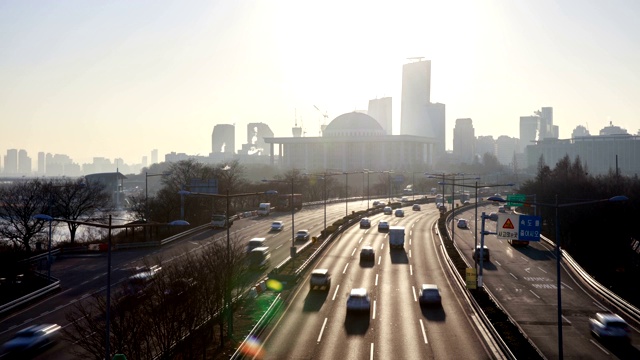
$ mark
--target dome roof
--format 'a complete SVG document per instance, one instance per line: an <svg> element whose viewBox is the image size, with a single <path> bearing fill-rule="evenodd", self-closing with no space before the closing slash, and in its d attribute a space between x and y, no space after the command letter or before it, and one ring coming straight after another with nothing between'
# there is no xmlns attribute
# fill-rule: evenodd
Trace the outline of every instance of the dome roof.
<svg viewBox="0 0 640 360"><path fill-rule="evenodd" d="M343 114L331 121L323 132L323 136L333 137L344 136L375 136L386 135L386 133L380 124L375 119L368 115L357 112L353 112L349 113Z"/></svg>

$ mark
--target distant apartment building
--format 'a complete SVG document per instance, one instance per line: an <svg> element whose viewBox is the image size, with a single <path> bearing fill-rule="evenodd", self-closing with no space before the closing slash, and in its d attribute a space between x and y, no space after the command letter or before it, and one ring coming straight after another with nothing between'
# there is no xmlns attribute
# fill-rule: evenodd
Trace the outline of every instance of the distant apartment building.
<svg viewBox="0 0 640 360"><path fill-rule="evenodd" d="M151 152L151 164L149 165L157 164L158 162L158 149L153 149Z"/></svg>
<svg viewBox="0 0 640 360"><path fill-rule="evenodd" d="M21 148L18 152L18 174L20 175L27 176L31 176L32 174L32 160L28 155L26 150L22 149Z"/></svg>
<svg viewBox="0 0 640 360"><path fill-rule="evenodd" d="M505 165L510 165L512 164L517 153L520 153L519 139L503 135L496 138L496 156L500 164Z"/></svg>
<svg viewBox="0 0 640 360"><path fill-rule="evenodd" d="M453 155L456 160L463 163L472 164L475 154L475 134L472 119L468 118L464 118L460 119L457 119L453 130Z"/></svg>
<svg viewBox="0 0 640 360"><path fill-rule="evenodd" d="M212 134L212 154L220 153L235 154L235 126L230 124L218 124L214 126Z"/></svg>
<svg viewBox="0 0 640 360"><path fill-rule="evenodd" d="M484 154L488 153L492 155L496 156L497 152L496 147L496 142L492 136L478 136L475 142L476 154L480 160L483 158Z"/></svg>
<svg viewBox="0 0 640 360"><path fill-rule="evenodd" d="M537 135L539 126L539 116L521 116L520 119L519 129L520 147L519 152L523 152L526 146L533 144L538 139Z"/></svg>
<svg viewBox="0 0 640 360"><path fill-rule="evenodd" d="M38 152L38 158L37 173L40 177L41 176L46 174L46 170L45 153L41 151L42 152Z"/></svg>
<svg viewBox="0 0 640 360"><path fill-rule="evenodd" d="M373 118L378 122L388 135L392 135L392 97L383 97L385 98L375 99L369 100L367 114Z"/></svg>
<svg viewBox="0 0 640 360"><path fill-rule="evenodd" d="M4 157L4 173L8 175L17 175L18 173L18 150L16 149L8 149L5 156Z"/></svg>
<svg viewBox="0 0 640 360"><path fill-rule="evenodd" d="M541 110L534 112L539 117L538 136L538 140L553 139L557 139L559 130L557 126L553 124L553 107L542 107Z"/></svg>

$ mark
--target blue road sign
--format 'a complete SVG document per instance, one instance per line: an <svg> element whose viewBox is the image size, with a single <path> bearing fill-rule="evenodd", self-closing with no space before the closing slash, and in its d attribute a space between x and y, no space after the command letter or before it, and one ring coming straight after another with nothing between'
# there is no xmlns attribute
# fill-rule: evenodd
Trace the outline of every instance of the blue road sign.
<svg viewBox="0 0 640 360"><path fill-rule="evenodd" d="M520 215L519 218L518 240L531 241L540 241L541 217L537 216Z"/></svg>

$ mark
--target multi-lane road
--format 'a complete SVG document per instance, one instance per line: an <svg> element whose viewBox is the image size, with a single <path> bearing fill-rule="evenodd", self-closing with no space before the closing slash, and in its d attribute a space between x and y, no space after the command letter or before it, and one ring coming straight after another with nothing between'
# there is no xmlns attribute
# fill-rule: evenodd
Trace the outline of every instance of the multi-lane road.
<svg viewBox="0 0 640 360"><path fill-rule="evenodd" d="M486 359L491 357L476 329L476 318L468 304L458 300L460 289L447 271L440 244L432 226L439 215L434 206L423 206L423 211L412 211L410 207L405 208L405 217L379 214L372 217L371 229L364 229L354 226L333 242L316 263L314 268L328 268L332 276L332 285L328 292L310 291L307 278L302 282L273 331L262 340L266 359ZM351 288L367 288L371 299L371 311L361 316L347 314L346 301ZM377 222L387 219L391 225L401 225L406 227L405 248L389 250L388 233L377 231ZM442 297L442 307L421 308L418 301L420 285L424 283L433 283L439 286ZM376 253L374 263L360 263L359 253L363 246L372 246Z"/></svg>
<svg viewBox="0 0 640 360"><path fill-rule="evenodd" d="M350 228L334 241L314 264L315 268L328 268L332 274L332 286L328 293L310 292L306 278L288 302L286 310L272 331L263 340L267 358L367 358L494 358L482 332L476 329L477 317L460 295L460 288L447 270L439 240L434 231L433 225L438 216L434 206L424 204L421 211L413 211L406 206L404 218L381 214L373 216L371 229ZM484 283L547 358L557 358L557 345L555 257L553 250L543 243L532 243L528 248L515 248L492 235L484 238L491 251L491 261L484 266ZM106 256L59 259L53 266L52 274L61 280L63 289L58 293L0 319L0 344L18 330L32 324L53 323L69 326L65 316L76 302L85 300L93 294L103 294L106 287ZM623 348L606 346L591 338L586 321L589 315L608 308L601 301L563 270L562 279L564 355L571 358L604 359L614 358L639 359L637 329L633 329L633 346ZM163 263L178 261L186 252L194 252L214 241L225 241L225 230L207 230L162 248L113 252L112 287L124 281L135 267L161 259ZM231 239L241 241L254 237L265 237L272 254L272 266L288 257L291 243L291 213L275 213L268 217L237 220L231 230ZM372 302L372 312L364 316L346 316L346 301L349 291L357 286L368 289ZM323 205L306 207L295 213L295 229L310 229L312 235L318 235L323 227ZM404 250L389 251L387 234L377 232L377 223L382 219L390 220L392 225L404 225L407 230ZM417 301L418 289L422 283L436 283L440 288L443 300L441 308L422 309ZM473 211L467 211L455 217L466 217L470 222L470 230L455 229L455 242L470 264L474 230ZM62 342L41 355L39 359L68 359L70 346ZM345 203L327 204L327 222L331 223L345 214ZM377 253L373 264L360 264L359 251L365 245L372 245ZM285 229L278 233L269 232L269 224L275 220L285 221ZM365 209L368 201L349 202L349 211ZM496 211L496 207L486 207L485 212Z"/></svg>

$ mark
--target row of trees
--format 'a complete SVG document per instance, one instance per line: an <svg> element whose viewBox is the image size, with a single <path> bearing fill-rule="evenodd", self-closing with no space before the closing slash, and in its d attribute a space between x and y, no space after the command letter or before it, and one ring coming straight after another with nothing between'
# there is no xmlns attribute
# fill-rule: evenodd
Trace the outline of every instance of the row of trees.
<svg viewBox="0 0 640 360"><path fill-rule="evenodd" d="M528 200L548 205L537 207L537 212L543 219L543 234L552 239L559 241L562 248L567 251L591 274L606 281L620 293L629 290L629 286L624 281L640 274L640 257L632 247L633 241L640 238L640 231L635 224L640 214L640 182L637 176L631 177L624 177L612 171L605 175L591 176L579 157L572 161L567 155L551 168L545 163L543 158L539 159L537 176L520 187L519 192L528 195ZM627 196L628 200L620 202L605 202L577 205L582 202L611 198L619 195ZM555 208L556 201L560 206L558 210L558 223L556 224ZM533 214L533 207L521 208ZM559 239L556 239L556 225L559 230ZM631 293L627 298L637 297ZM561 204L576 204L564 207Z"/></svg>
<svg viewBox="0 0 640 360"><path fill-rule="evenodd" d="M87 184L83 179L44 180L34 179L30 180L19 181L7 186L0 187L0 245L7 250L15 250L29 256L38 243L42 244L47 242L48 233L45 228L49 226L47 221L36 219L34 215L43 214L56 218L62 218L71 220L90 219L99 213L111 211L109 207L111 195L105 191L105 186L100 183ZM67 223L70 243L74 244L79 224Z"/></svg>
<svg viewBox="0 0 640 360"><path fill-rule="evenodd" d="M228 327L226 322L228 313L223 312L227 292L233 290L232 296L246 291L255 280L244 262L244 244L234 238L228 250L225 242L212 242L197 254L186 252L179 260L163 264L161 259L154 259L155 264L163 267L144 288L131 292L126 281L115 290L109 314L110 322L110 358L116 353L123 353L130 359L151 359L159 356L164 359L185 359L206 358L206 350L212 344L224 345ZM71 325L63 330L66 340L77 345L78 349L75 355L79 358L105 359L106 350L106 332L107 304L103 291L86 301L77 302L72 310L65 315Z"/></svg>

